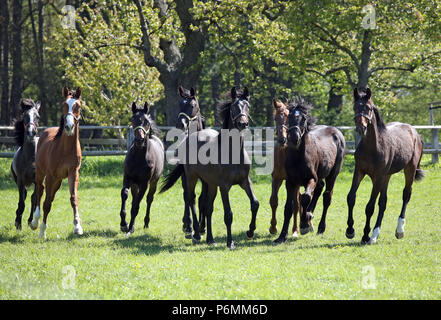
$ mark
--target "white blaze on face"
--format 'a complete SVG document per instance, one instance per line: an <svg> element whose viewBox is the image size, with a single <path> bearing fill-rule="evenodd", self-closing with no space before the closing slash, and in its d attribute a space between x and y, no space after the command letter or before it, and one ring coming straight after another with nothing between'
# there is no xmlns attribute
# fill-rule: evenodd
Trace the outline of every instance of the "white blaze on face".
<svg viewBox="0 0 441 320"><path fill-rule="evenodd" d="M72 111L73 113L73 107L77 99L69 98L66 102L68 106L68 113L66 117L66 125L70 127L73 127L75 123L74 121L74 117Z"/></svg>

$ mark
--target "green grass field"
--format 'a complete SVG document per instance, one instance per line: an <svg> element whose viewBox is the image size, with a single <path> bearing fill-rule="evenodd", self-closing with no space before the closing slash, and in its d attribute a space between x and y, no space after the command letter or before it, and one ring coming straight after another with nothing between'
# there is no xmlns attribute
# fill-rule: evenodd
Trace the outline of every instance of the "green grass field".
<svg viewBox="0 0 441 320"><path fill-rule="evenodd" d="M344 168L337 181L324 235L308 234L295 241L290 237L286 243L276 247L271 244L277 236L268 233L271 212L269 202L271 187L270 176L253 176L255 192L260 202L255 240L247 240L245 235L250 219L249 201L240 187L233 187L230 196L234 217L232 234L237 248L234 252L226 248L226 232L220 195L216 199L213 217L213 234L219 246L195 245L184 237L181 220L183 212L182 190L180 183L164 194L157 194L152 209L150 229L142 229L146 206L143 200L134 235L128 237L119 231L120 190L122 182L122 157L83 158L79 190L80 215L83 222L84 236L73 235L73 220L66 180L56 195L48 221L47 240L38 239L38 231L31 231L26 222L30 209L30 192L27 199L22 232L17 232L14 226L15 212L18 200L18 193L9 171L10 159L0 159L0 299L441 299L441 165L430 165L430 156L424 156L422 164L427 176L422 182L414 184L412 197L407 209L405 238L397 240L394 235L401 204L404 177L402 173L394 175L390 182L387 207L378 244L370 246L359 245L365 220L364 209L372 187L369 178L364 179L358 191L354 216L356 237L349 241L345 236L347 212L346 198L352 180L353 156L347 155ZM280 231L283 220L283 209L286 193L283 186L279 195L278 226ZM314 221L316 228L321 214L322 204L320 199ZM378 205L371 226L375 223Z"/></svg>

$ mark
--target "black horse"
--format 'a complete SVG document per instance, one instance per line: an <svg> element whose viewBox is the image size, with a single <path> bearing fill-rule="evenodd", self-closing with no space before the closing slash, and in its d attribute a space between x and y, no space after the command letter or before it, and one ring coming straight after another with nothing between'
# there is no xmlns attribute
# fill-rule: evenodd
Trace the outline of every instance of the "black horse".
<svg viewBox="0 0 441 320"><path fill-rule="evenodd" d="M121 218L120 226L122 231L130 234L134 232L134 228L135 220L139 210L139 205L149 185L149 190L147 196L147 206L146 215L144 219L144 228L148 228L150 217L150 210L154 197L158 181L162 173L164 164L164 148L160 139L153 135L153 131L157 130L155 125L149 114L149 108L146 102L143 109L139 108L133 102L131 123L134 133L134 140L126 156L124 163L124 170L123 187L121 191L121 198L122 202L120 214ZM131 218L128 228L125 218L126 217L125 204L128 197L129 189L131 189L132 199Z"/></svg>
<svg viewBox="0 0 441 320"><path fill-rule="evenodd" d="M395 122L385 125L381 117L378 109L374 104L371 98L371 91L368 87L363 93L354 88L354 106L356 130L363 137L355 150L355 169L351 188L347 197L348 209L348 217L346 235L350 240L355 234L353 227L353 208L355 204L357 190L362 179L367 175L371 178L373 186L370 198L365 210L366 220L362 242L371 244L376 243L379 233L384 212L386 208L388 183L392 174L404 170L405 178L405 187L403 191L403 202L401 212L399 216L395 235L398 239L404 237L405 211L411 196L413 181L424 179L424 173L420 168L420 163L423 151L423 143L416 130L408 124ZM369 237L370 227L370 220L373 214L376 200L379 194L379 211L376 223L371 237Z"/></svg>
<svg viewBox="0 0 441 320"><path fill-rule="evenodd" d="M213 211L213 203L217 194L217 188L220 188L224 209L224 219L227 229L227 246L231 249L235 248L232 238L231 229L233 217L229 199L229 191L233 185L240 185L246 192L251 204L252 217L247 236L252 239L256 225L256 219L259 203L254 194L249 174L251 166L251 162L244 146L244 138L241 132L248 127L249 115L249 101L250 95L247 87L242 93L237 93L235 86L231 90L231 101L222 104L217 107L218 115L222 123L222 129L220 133L211 129L206 129L192 134L186 139L195 139L196 145L194 152L198 154L196 164L184 159L166 178L160 192L164 192L172 186L185 171L188 190L188 199L192 213L194 233L193 238L196 243L201 240L195 210L195 188L198 178L207 183L206 213L207 225L207 236L206 240L208 244L215 244L212 234L211 216ZM186 140L180 144L186 148ZM201 153L208 158L200 157Z"/></svg>
<svg viewBox="0 0 441 320"><path fill-rule="evenodd" d="M184 130L186 135L188 135L193 132L199 131L205 129L205 120L201 115L198 101L194 87L189 90L181 86L179 88L179 93L182 99L179 105L179 109L180 111L177 118L176 128ZM183 230L186 234L186 238L192 238L192 231L190 213L190 208L187 197L187 186L184 172L182 176L183 195L185 204L184 211L184 215L182 220L183 224ZM202 181L202 190L198 202L199 211L200 233L203 234L205 230L205 201L207 189L206 183Z"/></svg>
<svg viewBox="0 0 441 320"><path fill-rule="evenodd" d="M20 119L14 123L14 131L16 143L19 147L15 153L11 167L11 171L18 188L19 194L19 199L18 206L16 213L15 225L17 230L21 230L22 226L22 215L25 208L25 201L27 194L27 188L34 184L34 191L31 197L31 212L27 223L30 225L36 205L35 180L35 158L38 140L37 135L39 116L40 102L35 103L30 99L22 99L20 103L21 109L23 113Z"/></svg>
<svg viewBox="0 0 441 320"><path fill-rule="evenodd" d="M287 177L286 182L287 198L284 210L284 221L282 230L278 239L273 242L279 244L286 241L290 218L300 207L300 233L305 234L313 230L312 215L319 197L326 183L326 187L323 197L323 210L318 229L318 234L324 233L326 226L326 215L331 202L334 184L341 169L345 154L345 140L343 134L337 129L333 127L320 125L314 126L316 120L309 115L312 106L299 97L289 104L288 129L288 147L286 153L285 168ZM301 186L305 187L305 192L299 197L299 190Z"/></svg>

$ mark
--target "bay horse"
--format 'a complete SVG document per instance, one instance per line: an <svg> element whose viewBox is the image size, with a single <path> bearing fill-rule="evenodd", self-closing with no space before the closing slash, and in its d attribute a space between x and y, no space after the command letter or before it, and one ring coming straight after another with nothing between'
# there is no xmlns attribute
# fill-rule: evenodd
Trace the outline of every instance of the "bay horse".
<svg viewBox="0 0 441 320"><path fill-rule="evenodd" d="M272 173L272 190L270 198L270 204L272 211L272 215L269 232L272 234L277 234L277 224L276 213L278 205L278 192L282 184L286 179L285 162L286 157L287 141L288 118L289 112L288 107L283 103L274 99L273 98L274 113L274 117L276 128L277 141L274 147L274 165ZM292 232L293 238L298 238L298 233L297 212L294 212L294 222Z"/></svg>
<svg viewBox="0 0 441 320"><path fill-rule="evenodd" d="M37 147L36 160L36 168L35 179L37 196L36 203L36 207L31 224L31 227L34 231L38 226L41 215L40 210L41 199L45 188L46 190L46 196L43 205L43 220L40 226L40 238L46 238L47 218L49 213L56 193L60 187L63 179L68 178L70 197L70 201L74 217L74 234L80 235L84 234L78 210L78 194L77 190L79 181L79 171L81 164L82 155L79 139L79 122L81 115L81 89L77 88L74 92L64 87L62 93L63 97L62 108L62 113L59 128L55 127L47 128L40 136Z"/></svg>
<svg viewBox="0 0 441 320"><path fill-rule="evenodd" d="M19 198L18 207L16 212L15 226L17 230L22 230L22 217L25 207L25 202L27 195L27 189L33 184L34 190L31 199L31 208L30 215L28 219L29 226L33 217L33 212L35 209L36 198L35 185L35 158L37 147L38 139L37 135L38 129L40 102L35 103L32 99L22 99L20 103L22 114L21 118L14 122L14 138L16 143L19 147L15 153L11 165L11 172L18 188Z"/></svg>
<svg viewBox="0 0 441 320"><path fill-rule="evenodd" d="M288 147L286 153L285 167L286 173L286 185L287 197L284 210L284 221L281 233L273 244L285 243L291 215L300 209L300 231L302 235L314 230L311 219L317 202L325 186L324 179L326 182L326 188L323 194L323 210L317 233L322 234L326 227L326 215L331 202L334 185L341 168L345 154L345 140L343 134L337 129L331 126L315 125L315 118L311 117L309 112L313 107L303 99L298 97L289 104L288 129ZM299 190L301 186L305 187L305 192L299 197Z"/></svg>
<svg viewBox="0 0 441 320"><path fill-rule="evenodd" d="M200 236L195 209L195 188L198 178L207 183L206 213L207 225L207 233L206 242L211 245L216 245L212 233L211 217L213 210L213 203L216 197L218 186L221 193L224 210L224 220L227 230L227 247L233 250L235 246L232 239L231 228L233 217L229 197L229 191L233 185L240 185L245 191L250 201L252 215L249 229L246 233L249 239L253 237L256 226L256 219L259 203L254 193L251 180L249 175L251 166L251 162L244 146L243 130L248 127L249 117L249 100L250 96L248 88L244 88L243 92L238 92L234 86L230 91L231 100L217 106L217 113L222 123L221 133L211 129L207 129L191 134L187 139L195 138L197 142L197 162L183 161L166 178L160 192L168 190L185 171L187 182L188 198L192 214L194 232L192 240L196 243L200 241ZM208 159L201 157L202 151L206 152ZM185 147L185 139L181 144Z"/></svg>
<svg viewBox="0 0 441 320"><path fill-rule="evenodd" d="M123 187L121 191L121 201L122 201L120 214L121 220L120 225L121 231L126 233L131 234L135 231L135 220L139 210L140 203L148 187L149 189L147 196L147 208L144 220L144 228L148 228L150 220L150 211L156 190L158 181L162 173L164 164L164 147L160 139L152 134L157 130L154 122L149 114L149 107L146 102L143 108L138 108L135 102L132 105L132 111L131 124L134 134L134 139L126 155L124 163L124 168ZM129 192L130 188L132 196L131 217L130 222L128 227L125 218L126 216L125 205Z"/></svg>
<svg viewBox="0 0 441 320"><path fill-rule="evenodd" d="M205 129L205 118L201 115L198 101L195 90L192 86L189 91L182 86L179 86L179 94L182 99L179 105L179 113L177 119L176 128L184 131L185 134L188 135L193 132L199 131ZM184 215L182 220L183 224L183 230L186 234L186 238L191 238L192 232L190 213L190 208L187 197L187 188L185 174L182 175L182 182L184 202ZM200 233L204 235L205 229L205 219L204 215L205 207L205 202L204 200L206 195L207 189L206 183L202 181L202 190L198 200L200 229Z"/></svg>
<svg viewBox="0 0 441 320"><path fill-rule="evenodd" d="M409 124L395 122L384 124L378 109L372 101L370 88L359 92L357 88L353 92L356 131L360 134L361 140L355 151L355 168L351 188L347 197L348 213L346 236L351 240L355 234L353 226L353 209L356 199L356 192L362 179L367 175L371 178L373 186L368 204L365 209L366 219L362 240L363 244L372 244L376 243L380 233L381 224L386 207L388 185L391 175L403 170L405 177L405 185L402 198L403 204L398 220L395 236L399 239L404 237L405 214L406 208L411 196L413 180L420 181L426 176L420 167L420 163L423 151L423 145L422 140L415 129ZM376 200L379 194L379 210L377 220L371 237L369 237L370 227L370 220L373 214Z"/></svg>

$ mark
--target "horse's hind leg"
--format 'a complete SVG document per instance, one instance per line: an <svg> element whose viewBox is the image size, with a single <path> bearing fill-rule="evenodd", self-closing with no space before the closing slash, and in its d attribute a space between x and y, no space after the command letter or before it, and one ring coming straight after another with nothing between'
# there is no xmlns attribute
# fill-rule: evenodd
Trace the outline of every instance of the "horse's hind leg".
<svg viewBox="0 0 441 320"><path fill-rule="evenodd" d="M199 217L200 233L202 236L205 232L206 218L207 205L208 187L207 183L201 180L202 184L202 188L201 193L198 199Z"/></svg>
<svg viewBox="0 0 441 320"><path fill-rule="evenodd" d="M314 211L319 198L322 193L323 189L325 184L323 180L318 180L313 193L312 199L310 203L307 208L307 216L311 219L314 217L313 214ZM310 229L314 229L312 222L311 220L310 223Z"/></svg>
<svg viewBox="0 0 441 320"><path fill-rule="evenodd" d="M362 244L364 244L368 243L370 239L369 234L371 229L370 228L370 220L374 212L375 207L375 203L379 193L383 188L383 186L382 181L374 180L370 198L367 205L366 206L365 210L366 220L364 230L364 234L362 238Z"/></svg>
<svg viewBox="0 0 441 320"><path fill-rule="evenodd" d="M138 187L140 188L136 188L135 185L132 185L132 199L131 216L131 220L130 220L128 233L130 234L134 233L135 229L134 224L135 226L135 222L139 209L140 203L142 199L143 198L147 188L147 183L144 183L146 184Z"/></svg>
<svg viewBox="0 0 441 320"><path fill-rule="evenodd" d="M385 177L385 178L383 186L380 192L380 195L378 203L379 207L379 211L374 229L368 243L370 244L374 244L376 243L380 233L381 225L385 210L386 210L387 198L387 194L388 184L391 176L389 175Z"/></svg>
<svg viewBox="0 0 441 320"><path fill-rule="evenodd" d="M403 191L402 201L403 201L401 212L398 219L395 235L397 239L400 239L404 237L405 216L405 212L407 207L408 202L410 201L412 190L412 185L414 180L416 168L412 166L409 166L404 169L405 177L405 187Z"/></svg>
<svg viewBox="0 0 441 320"><path fill-rule="evenodd" d="M19 198L18 207L16 211L16 215L15 224L17 230L21 230L22 228L22 215L25 208L25 202L27 194L27 191L24 185L21 181L21 179L17 179L17 183L19 192Z"/></svg>
<svg viewBox="0 0 441 320"><path fill-rule="evenodd" d="M37 198L37 194L35 184L34 185L34 190L31 196L31 207L30 214L28 220L28 225L30 225L32 221L33 217L33 214L36 207Z"/></svg>
<svg viewBox="0 0 441 320"><path fill-rule="evenodd" d="M199 230L199 225L196 213L195 202L196 195L195 194L195 189L198 177L194 176L186 176L187 184L187 192L188 204L189 204L192 216L194 233L192 237L193 243L199 243L201 238Z"/></svg>
<svg viewBox="0 0 441 320"><path fill-rule="evenodd" d="M186 239L190 239L192 235L192 231L190 213L190 209L188 197L187 185L187 181L185 172L184 171L181 178L183 190L184 206L184 214L182 219L183 225L183 231L185 234Z"/></svg>
<svg viewBox="0 0 441 320"><path fill-rule="evenodd" d="M278 205L278 193L280 188L283 181L283 179L276 177L272 176L272 190L270 198L270 204L272 211L272 217L270 222L270 226L269 230L270 234L276 234L277 232L277 222L276 213Z"/></svg>
<svg viewBox="0 0 441 320"><path fill-rule="evenodd" d="M314 192L315 188L317 184L315 180L314 179L310 179L307 184L305 190L304 194L301 195L301 208L302 206L300 221L300 233L303 235L314 230L313 227L311 220L312 218L312 214L307 210L312 200L312 196Z"/></svg>
<svg viewBox="0 0 441 320"><path fill-rule="evenodd" d="M217 187L215 186L211 186L210 188L207 184L207 188L206 197L204 201L206 201L206 209L205 213L207 221L207 233L206 242L211 245L216 245L216 243L213 238L212 231L212 217L214 200L215 200L217 193Z"/></svg>
<svg viewBox="0 0 441 320"><path fill-rule="evenodd" d="M157 188L157 184L158 180L154 181L153 180L150 184L148 193L146 198L147 204L146 215L144 219L144 228L148 228L150 220L150 213L151 205L154 199L154 195L156 191Z"/></svg>

